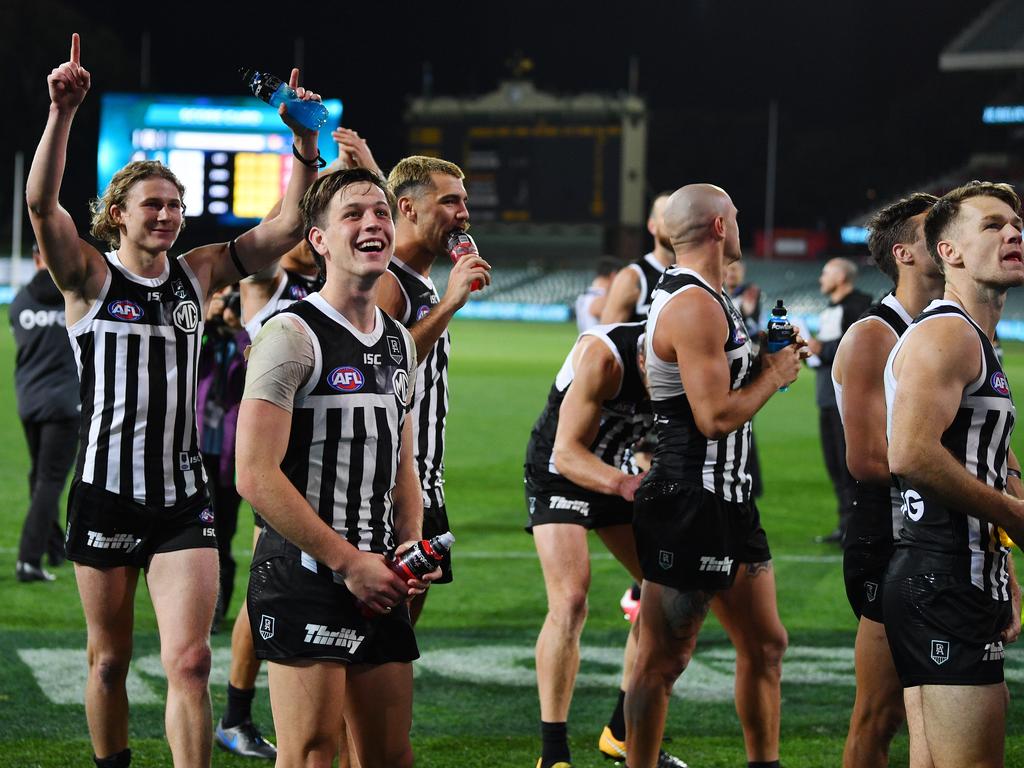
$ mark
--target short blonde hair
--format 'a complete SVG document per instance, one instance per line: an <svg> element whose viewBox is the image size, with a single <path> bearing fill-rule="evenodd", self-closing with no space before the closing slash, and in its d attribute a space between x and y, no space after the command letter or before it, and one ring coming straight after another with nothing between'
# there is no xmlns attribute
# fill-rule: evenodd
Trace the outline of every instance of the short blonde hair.
<svg viewBox="0 0 1024 768"><path fill-rule="evenodd" d="M110 208L115 205L124 207L127 196L133 185L148 178L162 178L174 184L183 202L185 187L171 170L157 161L132 161L115 173L103 194L89 203L92 212L90 232L96 238L107 243L115 250L120 246L120 228L110 213ZM183 217L182 230L185 225Z"/></svg>
<svg viewBox="0 0 1024 768"><path fill-rule="evenodd" d="M387 180L387 185L392 194L396 198L409 195L416 196L429 189L435 189L431 174L437 173L451 176L461 180L465 178L465 174L457 164L438 158L418 155L402 159L391 171Z"/></svg>

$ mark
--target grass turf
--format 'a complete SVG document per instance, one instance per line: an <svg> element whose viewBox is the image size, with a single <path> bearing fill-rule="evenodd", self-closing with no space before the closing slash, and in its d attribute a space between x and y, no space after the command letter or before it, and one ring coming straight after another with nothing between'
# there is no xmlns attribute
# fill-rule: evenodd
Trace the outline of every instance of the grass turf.
<svg viewBox="0 0 1024 768"><path fill-rule="evenodd" d="M424 657L417 670L413 740L418 766L533 766L539 753L538 707L532 669L532 648L545 611L544 588L530 538L520 529L525 519L521 467L528 431L541 409L550 383L575 334L571 326L459 321L453 323L452 395L447 462L447 504L457 537L454 584L434 589L417 631ZM789 768L839 765L854 690L851 654L855 624L845 599L838 550L813 543L814 535L832 530L836 507L821 458L810 370L786 393L773 398L754 422L767 488L760 505L775 557L780 610L792 646L783 669L782 761ZM0 336L0 612L0 765L60 767L87 764L90 751L83 706L53 701L76 696L85 642L84 624L70 567L61 567L56 583L20 585L14 581L14 559L27 496L25 447L13 401L13 344L8 333ZM695 663L676 687L687 695L673 699L666 731L670 750L700 767L745 765L740 728L728 693L731 659L725 635L712 618L703 633ZM614 703L620 654L627 628L616 605L629 579L595 539L589 620L583 636L584 660L569 722L575 766L604 765L594 745ZM134 677L152 702L132 705L131 732L135 766L171 766L162 730L165 682L160 674L155 620L143 585L137 600ZM228 629L213 638L215 666L211 685L215 714L224 707ZM1024 764L1024 715L1011 705L1006 764ZM235 547L240 566L232 617L245 589L249 510L244 506ZM1018 651L1011 648L1006 659L1012 697L1021 696L1024 674ZM1007 370L1010 381L1024 381L1024 346L1007 345ZM256 721L273 733L266 692L262 688L255 702ZM906 735L895 740L891 764L906 765ZM242 759L216 752L214 766L242 765ZM706 682L711 694L696 699L692 692Z"/></svg>

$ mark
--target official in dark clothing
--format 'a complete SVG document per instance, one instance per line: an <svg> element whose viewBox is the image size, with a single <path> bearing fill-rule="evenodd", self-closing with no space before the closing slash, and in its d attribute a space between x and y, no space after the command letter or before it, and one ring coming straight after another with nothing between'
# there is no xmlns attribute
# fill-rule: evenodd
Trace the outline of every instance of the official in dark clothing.
<svg viewBox="0 0 1024 768"><path fill-rule="evenodd" d="M60 525L58 505L68 473L75 459L80 408L76 364L66 330L63 298L34 248L33 254L38 271L30 282L17 293L10 307L10 320L16 346L15 382L18 410L30 452L30 502L19 545L16 575L20 582L52 581L55 577L41 566L43 555L49 554L49 565L59 565L64 559L63 531Z"/></svg>
<svg viewBox="0 0 1024 768"><path fill-rule="evenodd" d="M845 435L831 379L831 368L842 336L873 302L871 296L854 288L858 269L852 261L842 258L833 258L826 263L819 279L821 293L829 296L829 306L820 314L820 324L817 337L809 340L808 347L821 361L816 370L816 404L819 409L819 428L824 459L838 501L838 525L831 533L818 539L823 542L841 544L846 528L846 523L853 507L854 480L847 469Z"/></svg>

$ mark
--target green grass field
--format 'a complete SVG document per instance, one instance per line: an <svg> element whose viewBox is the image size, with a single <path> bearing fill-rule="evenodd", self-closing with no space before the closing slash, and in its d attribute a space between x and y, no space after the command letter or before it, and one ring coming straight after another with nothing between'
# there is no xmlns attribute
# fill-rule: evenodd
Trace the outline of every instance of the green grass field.
<svg viewBox="0 0 1024 768"><path fill-rule="evenodd" d="M521 467L526 439L553 377L575 334L570 326L455 321L453 328L447 488L448 506L456 536L454 585L434 589L418 631L423 658L418 662L413 740L419 767L533 767L540 751L532 648L546 609L543 586L531 539L520 529L525 519ZM783 682L782 763L789 768L839 765L854 693L852 655L855 622L845 599L838 549L815 544L812 536L832 529L835 505L820 456L812 374L807 371L788 393L775 396L755 421L767 492L759 504L775 557L780 611L791 638ZM0 622L0 766L61 768L92 764L82 698L85 628L70 565L61 567L56 583L20 585L13 579L16 549L27 496L25 447L13 402L13 345L9 333L0 334ZM694 663L677 685L666 730L671 750L697 768L745 765L740 729L731 700L732 654L724 634L711 618L703 634ZM590 615L583 637L584 659L570 717L570 733L576 767L603 765L595 743L614 702L626 626L617 605L629 578L595 540ZM131 677L133 766L171 766L162 723L165 682L160 671L155 623L148 597L141 588L137 602L135 661ZM224 707L229 638L226 633L214 637L213 699L215 712ZM1007 765L1024 765L1024 712L1014 704L1009 723ZM1017 648L1007 654L1007 675L1014 700L1024 694L1024 663ZM1024 346L1008 345L1007 370L1011 381L1024 381ZM265 686L255 706L257 721L273 732ZM906 735L894 743L892 765L907 765ZM215 751L214 766L245 765L245 760ZM248 536L240 533L234 545L241 565L246 565ZM247 569L241 566L232 617L244 592Z"/></svg>

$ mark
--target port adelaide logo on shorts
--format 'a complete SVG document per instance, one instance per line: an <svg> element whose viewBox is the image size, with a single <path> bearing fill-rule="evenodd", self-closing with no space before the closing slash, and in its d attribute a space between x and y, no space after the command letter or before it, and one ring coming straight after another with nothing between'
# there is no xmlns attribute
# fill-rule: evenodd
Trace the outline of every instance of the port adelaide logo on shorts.
<svg viewBox="0 0 1024 768"><path fill-rule="evenodd" d="M669 570L674 565L674 553L666 550L660 550L658 560L660 567L664 570Z"/></svg>
<svg viewBox="0 0 1024 768"><path fill-rule="evenodd" d="M346 393L359 391L364 386L365 378L363 374L359 369L349 366L344 366L333 369L327 376L327 382L330 387L340 392Z"/></svg>
<svg viewBox="0 0 1024 768"><path fill-rule="evenodd" d="M259 634L263 640L268 640L274 636L275 630L275 618L264 614L261 617L259 627Z"/></svg>
<svg viewBox="0 0 1024 768"><path fill-rule="evenodd" d="M877 596L878 584L873 582L865 581L864 584L866 598L870 602L874 602Z"/></svg>
<svg viewBox="0 0 1024 768"><path fill-rule="evenodd" d="M950 645L949 641L943 640L931 640L931 652L930 656L934 663L941 665L948 661L950 652Z"/></svg>

